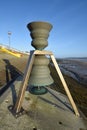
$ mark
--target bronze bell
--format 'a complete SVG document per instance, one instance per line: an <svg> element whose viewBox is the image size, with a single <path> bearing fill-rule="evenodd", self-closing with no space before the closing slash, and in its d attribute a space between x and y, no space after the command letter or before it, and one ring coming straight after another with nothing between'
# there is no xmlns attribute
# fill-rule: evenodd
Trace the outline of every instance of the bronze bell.
<svg viewBox="0 0 87 130"><path fill-rule="evenodd" d="M50 71L48 66L49 64L49 59L44 55L35 55L35 58L33 66L29 80L29 86L31 86L30 89L31 87L30 91L35 94L42 94L48 91L47 90L46 88L43 88L53 83L53 80L50 74ZM47 41L49 34L50 31L52 27L52 25L46 22L31 22L33 23L29 23L27 26L31 33L30 34L32 38L32 40L31 44L34 48L38 50L42 50L48 45L48 41Z"/></svg>
<svg viewBox="0 0 87 130"><path fill-rule="evenodd" d="M30 85L37 86L47 86L53 83L53 80L50 74L50 71L48 66L49 62L49 59L45 56L41 55L43 56L35 56L35 60L34 63L30 77L29 82Z"/></svg>

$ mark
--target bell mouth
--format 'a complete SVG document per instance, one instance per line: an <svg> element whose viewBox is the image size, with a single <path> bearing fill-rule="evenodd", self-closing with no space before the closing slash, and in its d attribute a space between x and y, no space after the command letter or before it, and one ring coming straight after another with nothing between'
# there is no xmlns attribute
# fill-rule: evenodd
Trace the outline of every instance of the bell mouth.
<svg viewBox="0 0 87 130"><path fill-rule="evenodd" d="M43 86L31 86L29 87L29 91L31 94L38 95L42 95L47 93L49 91Z"/></svg>
<svg viewBox="0 0 87 130"><path fill-rule="evenodd" d="M53 27L50 23L42 21L33 21L27 24L27 28L31 31L32 29L41 28L48 29L50 31L52 28Z"/></svg>

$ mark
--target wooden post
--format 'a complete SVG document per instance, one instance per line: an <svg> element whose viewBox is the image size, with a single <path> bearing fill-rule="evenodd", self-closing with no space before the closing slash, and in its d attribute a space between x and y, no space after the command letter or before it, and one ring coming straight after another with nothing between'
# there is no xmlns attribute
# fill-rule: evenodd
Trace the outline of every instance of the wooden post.
<svg viewBox="0 0 87 130"><path fill-rule="evenodd" d="M51 55L50 55L53 63L54 63L55 68L59 76L64 88L67 95L72 106L76 115L79 116L80 116L80 115L74 101L71 95L67 85L61 72L57 62L53 54Z"/></svg>
<svg viewBox="0 0 87 130"><path fill-rule="evenodd" d="M29 77L31 72L32 66L34 62L35 54L34 56L34 51L31 51L30 53L30 57L29 57L27 65L25 71L22 83L20 87L20 90L18 96L17 101L14 107L14 111L17 113L20 112L20 111L24 97L25 92L27 85Z"/></svg>

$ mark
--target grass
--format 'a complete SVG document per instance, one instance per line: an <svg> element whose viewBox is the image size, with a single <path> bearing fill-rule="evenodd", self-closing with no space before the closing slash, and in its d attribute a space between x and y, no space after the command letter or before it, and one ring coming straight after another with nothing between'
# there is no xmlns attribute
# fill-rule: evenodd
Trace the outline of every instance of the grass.
<svg viewBox="0 0 87 130"><path fill-rule="evenodd" d="M72 96L74 100L78 107L83 112L86 117L87 115L87 86L82 84L81 84L72 78L66 75L63 75L66 82L68 86ZM54 87L51 88L57 91L61 91L60 92L66 95L65 91L62 84L56 71L54 67L52 66L50 66L51 74L54 80Z"/></svg>

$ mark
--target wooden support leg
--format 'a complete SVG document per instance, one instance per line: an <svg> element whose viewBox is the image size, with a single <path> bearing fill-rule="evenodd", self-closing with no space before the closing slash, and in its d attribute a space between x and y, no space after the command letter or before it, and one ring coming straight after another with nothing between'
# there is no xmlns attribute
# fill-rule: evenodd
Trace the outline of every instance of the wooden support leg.
<svg viewBox="0 0 87 130"><path fill-rule="evenodd" d="M34 62L35 54L34 56L34 51L32 51L31 53L30 51L30 56L26 67L23 79L22 84L21 84L18 96L16 103L14 107L14 111L17 113L20 112L20 111L24 97L25 92L27 85L29 77L31 72L32 66Z"/></svg>
<svg viewBox="0 0 87 130"><path fill-rule="evenodd" d="M57 62L53 54L51 56L50 54L53 64L54 62L54 65L59 76L64 88L67 95L72 106L76 115L79 116L80 116L80 115L77 108L75 103L71 95L67 85L61 72Z"/></svg>

